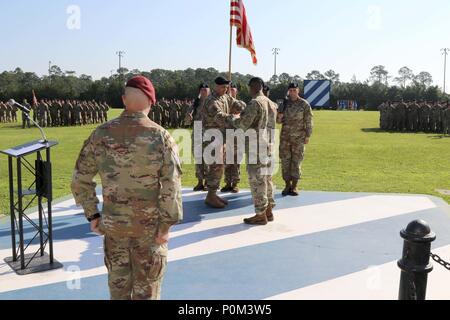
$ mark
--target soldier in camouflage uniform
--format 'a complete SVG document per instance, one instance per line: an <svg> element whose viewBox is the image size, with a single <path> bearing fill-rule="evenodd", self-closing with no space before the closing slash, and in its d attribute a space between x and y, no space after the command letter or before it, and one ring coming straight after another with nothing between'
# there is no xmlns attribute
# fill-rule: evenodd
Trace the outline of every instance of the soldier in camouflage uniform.
<svg viewBox="0 0 450 320"><path fill-rule="evenodd" d="M252 99L240 115L236 114L228 116L227 121L232 126L237 129L242 129L243 131L252 130L257 141L247 141L246 146L247 172L256 214L255 216L244 220L245 224L256 225L265 225L270 221L274 221L272 209L276 206L273 193L271 165L272 158L270 126L275 126L276 111L272 110L273 103L263 93L264 81L259 78L251 78L249 85ZM254 149L249 145L257 144L258 148ZM262 150L267 150L267 152L262 152Z"/></svg>
<svg viewBox="0 0 450 320"><path fill-rule="evenodd" d="M224 153L225 151L224 145L225 141L225 129L226 125L225 120L229 114L230 107L238 101L226 94L230 81L222 77L215 78L215 92L208 97L205 103L205 111L202 118L203 128L206 131L212 129L210 132L220 132L222 140L222 143L215 148L212 163L206 163L207 166L206 181L208 192L207 196L205 200L205 204L213 208L223 208L229 204L227 200L218 196L217 191L220 187L220 183L224 170L224 164L223 164L225 157ZM218 143L214 141L208 142L206 144L205 149Z"/></svg>
<svg viewBox="0 0 450 320"><path fill-rule="evenodd" d="M108 282L112 299L160 299L161 284L166 269L168 248L167 244L170 227L182 219L181 172L176 143L168 132L153 122L146 116L156 100L153 86L149 80L141 76L137 76L128 81L123 99L126 109L119 118L100 126L85 143L77 161L72 183L72 190L77 204L81 204L94 232L104 235L105 264L108 270ZM98 213L97 205L99 201L96 195L93 177L99 172L102 182L104 203L102 213Z"/></svg>
<svg viewBox="0 0 450 320"><path fill-rule="evenodd" d="M1 101L0 102L0 123L4 123L5 121L5 116L6 108L5 104Z"/></svg>
<svg viewBox="0 0 450 320"><path fill-rule="evenodd" d="M205 131L201 130L197 133L198 125L202 125L202 116L204 112L204 105L206 100L210 94L210 90L207 84L204 83L199 86L199 96L196 100L192 112L188 115L189 123L194 122L194 127L192 131L192 153L194 157L195 165L195 175L198 181L197 185L194 187L193 191L197 192L200 191L206 191L206 166L204 162L203 155L205 144L199 145L195 145L195 137L203 137L204 132Z"/></svg>
<svg viewBox="0 0 450 320"><path fill-rule="evenodd" d="M234 151L234 158L232 163L228 163L225 165L224 178L226 184L221 190L222 193L230 192L233 193L239 193L240 173L240 169L241 165L238 156L238 143L235 138L233 147ZM230 91L229 96L238 101L236 102L230 110L230 114L234 114L238 115L245 109L246 105L243 101L237 100L238 89L236 85L232 83L230 86ZM229 147L228 150L232 150Z"/></svg>
<svg viewBox="0 0 450 320"><path fill-rule="evenodd" d="M450 105L447 101L446 106L445 110L444 108L443 117L443 132L444 136L446 134L450 135Z"/></svg>
<svg viewBox="0 0 450 320"><path fill-rule="evenodd" d="M28 114L28 118L24 111L22 111L22 128L25 129L26 127L30 128L30 123L29 116ZM30 104L28 103L26 99L23 100L23 104L28 110L32 110L32 108Z"/></svg>
<svg viewBox="0 0 450 320"><path fill-rule="evenodd" d="M417 132L419 128L419 108L420 108L416 101L415 101L409 105L408 110L408 131L415 132Z"/></svg>
<svg viewBox="0 0 450 320"><path fill-rule="evenodd" d="M300 97L298 84L292 82L289 86L289 98L285 103L282 108L278 110L278 122L282 124L279 153L281 161L283 179L285 182L285 187L282 192L283 196L291 195L298 196L298 192L297 187L302 175L300 167L304 157L305 151L305 147L309 142L313 128L313 115L311 107L308 102Z"/></svg>

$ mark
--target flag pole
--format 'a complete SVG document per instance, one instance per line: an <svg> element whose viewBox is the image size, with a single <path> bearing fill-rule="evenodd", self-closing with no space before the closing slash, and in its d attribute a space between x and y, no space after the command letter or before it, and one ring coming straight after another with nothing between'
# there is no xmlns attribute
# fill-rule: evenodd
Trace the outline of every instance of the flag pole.
<svg viewBox="0 0 450 320"><path fill-rule="evenodd" d="M229 71L228 76L230 82L232 79L232 25L230 22L230 34L229 51Z"/></svg>

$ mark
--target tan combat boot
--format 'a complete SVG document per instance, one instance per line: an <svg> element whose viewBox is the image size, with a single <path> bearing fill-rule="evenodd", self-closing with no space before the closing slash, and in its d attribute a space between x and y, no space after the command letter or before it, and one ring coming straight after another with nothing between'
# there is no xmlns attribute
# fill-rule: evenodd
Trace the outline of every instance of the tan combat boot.
<svg viewBox="0 0 450 320"><path fill-rule="evenodd" d="M266 225L268 224L268 220L266 214L266 212L264 212L260 214L256 214L254 217L250 218L244 219L244 223L250 225Z"/></svg>
<svg viewBox="0 0 450 320"><path fill-rule="evenodd" d="M221 190L222 193L231 192L232 190L232 185L229 183L227 183Z"/></svg>
<svg viewBox="0 0 450 320"><path fill-rule="evenodd" d="M232 185L231 193L237 194L240 191L237 183Z"/></svg>
<svg viewBox="0 0 450 320"><path fill-rule="evenodd" d="M205 187L203 183L203 180L198 180L198 184L194 187L193 191L197 192L202 191L206 190L205 189Z"/></svg>
<svg viewBox="0 0 450 320"><path fill-rule="evenodd" d="M290 192L289 195L294 196L299 196L299 192L297 188L298 180L293 180L292 183L292 187Z"/></svg>
<svg viewBox="0 0 450 320"><path fill-rule="evenodd" d="M273 205L269 205L266 211L266 215L267 219L269 222L273 222L274 220L273 210L274 206Z"/></svg>
<svg viewBox="0 0 450 320"><path fill-rule="evenodd" d="M225 207L225 205L216 194L216 191L208 191L208 192L207 196L205 200L205 204L212 208L221 209Z"/></svg>
<svg viewBox="0 0 450 320"><path fill-rule="evenodd" d="M291 181L285 181L285 188L282 192L282 196L286 196L290 194L291 190Z"/></svg>
<svg viewBox="0 0 450 320"><path fill-rule="evenodd" d="M224 205L228 205L229 204L228 200L224 199L226 198L221 197L216 194L216 196L220 202L221 201Z"/></svg>

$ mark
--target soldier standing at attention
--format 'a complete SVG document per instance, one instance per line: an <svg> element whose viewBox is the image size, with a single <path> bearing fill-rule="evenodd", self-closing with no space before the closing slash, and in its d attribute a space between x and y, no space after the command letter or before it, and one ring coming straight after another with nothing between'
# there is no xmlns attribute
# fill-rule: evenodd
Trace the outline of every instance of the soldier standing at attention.
<svg viewBox="0 0 450 320"><path fill-rule="evenodd" d="M200 191L206 191L206 166L204 162L203 155L205 144L199 146L195 145L195 136L199 136L203 137L203 130L197 133L195 124L192 133L192 153L194 157L195 165L195 174L198 181L197 185L194 187L193 191L197 192ZM206 100L210 94L210 89L208 85L203 82L199 87L199 96L194 103L192 113L188 114L189 124L190 126L190 122L197 122L197 124L202 124L202 116L204 112L204 105Z"/></svg>
<svg viewBox="0 0 450 320"><path fill-rule="evenodd" d="M258 141L247 141L246 145L247 171L256 214L253 218L244 219L244 223L252 225L265 225L270 221L274 221L272 210L275 206L273 194L271 165L272 155L271 150L270 125L275 126L275 121L276 113L272 112L272 102L263 93L264 81L259 78L252 78L249 83L250 91L252 99L239 116L235 114L228 116L227 120L234 128L243 130L244 132L250 129L257 131L255 136ZM250 145L255 144L259 147L254 150ZM264 148L268 153L261 152Z"/></svg>
<svg viewBox="0 0 450 320"><path fill-rule="evenodd" d="M22 111L22 128L25 129L25 127L31 128L30 127L30 121L28 117L26 116L25 112ZM28 103L26 99L23 100L23 105L29 110L31 111L32 109L30 104ZM30 116L29 114L28 116Z"/></svg>
<svg viewBox="0 0 450 320"><path fill-rule="evenodd" d="M225 165L224 178L226 184L221 190L222 193L228 192L235 193L239 193L240 173L240 169L241 165L238 158L238 152L237 139L233 142L234 156L233 163ZM229 96L235 99L236 103L231 103L232 107L229 109L230 114L234 114L238 115L245 109L246 105L243 101L237 99L238 91L237 86L232 82L230 86ZM231 145L230 149L227 150L231 150Z"/></svg>
<svg viewBox="0 0 450 320"><path fill-rule="evenodd" d="M169 133L146 116L156 101L154 88L150 80L142 76L136 76L129 80L122 98L126 109L120 117L98 127L84 144L76 164L72 185L72 190L77 204L82 205L87 219L90 221L92 231L104 235L105 264L108 270L108 282L112 299L130 299L137 300L160 299L161 284L166 269L168 249L167 245L170 227L182 219L181 172L177 146ZM98 199L96 195L94 177L99 172L102 182L104 203L101 215L97 209Z"/></svg>
<svg viewBox="0 0 450 320"><path fill-rule="evenodd" d="M277 122L282 124L282 128L280 138L280 146L279 151L282 167L282 173L285 183L285 187L281 194L284 196L290 195L293 196L298 196L297 186L302 174L300 169L305 153L305 145L309 144L310 138L312 134L313 126L313 115L311 107L308 102L300 97L298 84L292 83L289 85L288 98L283 107L278 110L278 115Z"/></svg>

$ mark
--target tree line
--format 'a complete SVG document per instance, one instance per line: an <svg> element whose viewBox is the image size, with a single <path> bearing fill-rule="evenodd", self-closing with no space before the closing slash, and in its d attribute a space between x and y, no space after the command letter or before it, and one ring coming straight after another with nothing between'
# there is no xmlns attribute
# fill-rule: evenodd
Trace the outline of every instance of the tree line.
<svg viewBox="0 0 450 320"><path fill-rule="evenodd" d="M91 76L83 74L78 76L74 71L63 71L57 66L50 66L49 75L39 76L32 72L25 72L18 67L13 71L5 71L0 74L0 100L31 98L31 93L33 89L38 99L71 99L104 101L113 106L121 106L121 97L124 85L129 78L137 74L141 74L151 79L157 91L158 98L183 99L196 97L199 83L205 82L212 85L215 78L219 75L227 77L227 73L221 72L213 68L203 69L170 70L156 69L150 71L130 70L123 68L112 75L95 81ZM304 77L283 73L270 79L268 83L271 88L271 99L276 100L284 99L290 82L298 82L301 88L304 80L330 80L332 84L331 102L332 106L336 106L338 100L357 100L358 104L368 110L375 110L383 101L412 100L440 101L449 99L438 86L434 85L431 74L424 71L417 74L407 67L401 68L398 72L398 76L391 76L384 66L379 65L372 68L370 78L364 81L358 81L354 76L350 82L341 82L339 74L332 70L322 73L317 70L313 70ZM240 90L240 98L244 100L250 99L247 84L253 75L237 73L233 73L232 78Z"/></svg>

